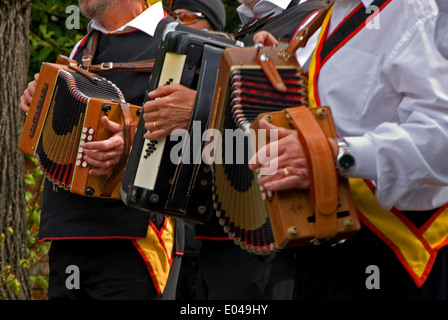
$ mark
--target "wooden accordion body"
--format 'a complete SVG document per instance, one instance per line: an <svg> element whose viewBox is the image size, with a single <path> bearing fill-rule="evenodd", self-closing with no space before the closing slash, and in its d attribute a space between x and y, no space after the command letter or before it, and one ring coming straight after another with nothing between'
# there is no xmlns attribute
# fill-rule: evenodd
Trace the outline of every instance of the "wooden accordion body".
<svg viewBox="0 0 448 320"><path fill-rule="evenodd" d="M24 126L19 144L19 149L29 155L37 157L46 177L55 185L80 195L116 199L120 198L120 183L110 186L111 175L93 176L88 174L91 168L83 159L83 143L91 141L98 141L108 139L113 134L102 125L101 118L106 115L110 120L119 123L124 123L124 114L122 108L126 105L126 112L130 112L129 118L136 122L141 111L141 107L126 104L120 90L110 81L84 71L79 72L66 65L49 63L43 63L41 68L37 85Z"/></svg>
<svg viewBox="0 0 448 320"><path fill-rule="evenodd" d="M223 135L223 151L215 153L212 168L214 177L213 190L216 213L224 229L235 242L248 251L260 254L268 254L281 249L313 243L317 244L328 241L338 241L349 237L360 228L347 179L339 178L336 173L333 157L326 137L337 137L329 107L307 108L307 78L294 58L286 63L279 55L281 47L269 47L259 48L251 47L239 49L226 49L222 57L210 124L210 128L219 130ZM305 117L299 116L304 127L311 122L315 125L304 141L305 144L315 133L320 135L320 145L326 149L326 162L321 173L315 172L312 187L308 190L294 189L272 193L261 190L257 182L257 173L248 169L248 162L255 151L268 142L258 129L259 120L264 119L278 126L298 130L297 124L289 114L304 111ZM286 88L285 92L280 92L273 87L278 85L263 70L258 61L262 55L269 58L270 64L269 68L275 67ZM310 147L311 158L319 157L320 150ZM236 133L232 138L224 134L230 129ZM243 151L245 153L243 161L237 158ZM318 160L314 162L315 171L321 169L317 164Z"/></svg>

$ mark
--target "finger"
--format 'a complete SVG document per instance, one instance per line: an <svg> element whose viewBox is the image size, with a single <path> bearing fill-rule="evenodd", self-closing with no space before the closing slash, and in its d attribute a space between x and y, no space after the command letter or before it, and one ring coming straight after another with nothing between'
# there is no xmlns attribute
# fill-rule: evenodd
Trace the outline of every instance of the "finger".
<svg viewBox="0 0 448 320"><path fill-rule="evenodd" d="M259 123L259 129L264 130L265 130L266 136L268 138L272 141L272 140L276 140L281 139L291 134L295 133L295 130L293 130L281 127L276 126L269 122L264 119L261 119Z"/></svg>
<svg viewBox="0 0 448 320"><path fill-rule="evenodd" d="M116 163L117 162L113 159L111 159L104 161L98 160L87 155L83 155L83 160L87 162L89 165L90 166L96 169L109 169L114 167Z"/></svg>
<svg viewBox="0 0 448 320"><path fill-rule="evenodd" d="M96 161L105 162L111 160L115 162L117 162L121 154L122 153L117 150L103 151L96 151L85 149L83 150L84 156L85 156Z"/></svg>
<svg viewBox="0 0 448 320"><path fill-rule="evenodd" d="M107 168L97 168L91 169L89 170L89 174L92 175L97 176L110 174L113 171L114 167L111 167Z"/></svg>
<svg viewBox="0 0 448 320"><path fill-rule="evenodd" d="M25 97L23 95L20 100L19 108L24 112L27 113L29 112L29 104L25 101Z"/></svg>
<svg viewBox="0 0 448 320"><path fill-rule="evenodd" d="M162 107L163 109L163 97L162 99L152 100L146 102L143 106L143 108L144 114L148 114L159 111Z"/></svg>
<svg viewBox="0 0 448 320"><path fill-rule="evenodd" d="M117 135L114 135L108 139L100 141L96 141L88 142L84 144L83 148L87 150L98 151L110 151L114 149L119 149L123 147L124 143L123 138Z"/></svg>
<svg viewBox="0 0 448 320"><path fill-rule="evenodd" d="M191 89L179 84L172 84L168 85L163 85L152 91L148 93L148 97L152 99L160 98L164 96L166 96L178 91L189 91L193 90Z"/></svg>
<svg viewBox="0 0 448 320"><path fill-rule="evenodd" d="M34 80L35 81L31 81L28 85L26 90L28 94L28 95L32 97L32 95L34 95L36 87L37 87L37 82Z"/></svg>
<svg viewBox="0 0 448 320"><path fill-rule="evenodd" d="M106 163L102 162L98 162L85 156L83 160L87 161L90 167L89 170L89 174L97 176L110 174L113 170L115 166L112 162Z"/></svg>
<svg viewBox="0 0 448 320"><path fill-rule="evenodd" d="M27 105L30 105L32 101L32 95L31 95L29 90L27 89L26 89L23 94L24 100Z"/></svg>
<svg viewBox="0 0 448 320"><path fill-rule="evenodd" d="M278 44L278 42L276 38L273 35L266 31L261 31L257 33L256 33L253 38L254 43L260 43L266 46L273 46Z"/></svg>
<svg viewBox="0 0 448 320"><path fill-rule="evenodd" d="M113 133L117 133L123 131L123 126L113 121L112 121L105 116L104 115L101 119L102 125L108 130Z"/></svg>
<svg viewBox="0 0 448 320"><path fill-rule="evenodd" d="M257 180L260 185L264 185L269 182L282 179L283 178L285 178L285 174L284 174L283 170L273 170L273 172L267 175L262 173L258 174L258 178Z"/></svg>
<svg viewBox="0 0 448 320"><path fill-rule="evenodd" d="M170 134L166 129L160 129L160 130L148 132L144 134L145 139L150 140L157 140L167 136Z"/></svg>
<svg viewBox="0 0 448 320"><path fill-rule="evenodd" d="M251 170L255 170L261 168L259 167L265 166L273 159L279 156L278 147L278 141L274 141L261 147L257 152L249 161L249 167Z"/></svg>
<svg viewBox="0 0 448 320"><path fill-rule="evenodd" d="M278 180L272 180L263 184L262 185L265 190L270 191L278 191L287 190L295 188L304 189L309 188L309 183L300 176L296 175L292 175Z"/></svg>
<svg viewBox="0 0 448 320"><path fill-rule="evenodd" d="M156 121L158 120L160 116L160 112L156 110L152 110L154 111L144 111L143 116L143 118L147 123Z"/></svg>
<svg viewBox="0 0 448 320"><path fill-rule="evenodd" d="M161 129L163 127L160 122L156 120L157 121L145 121L145 123L144 125L146 130L150 133L154 132Z"/></svg>

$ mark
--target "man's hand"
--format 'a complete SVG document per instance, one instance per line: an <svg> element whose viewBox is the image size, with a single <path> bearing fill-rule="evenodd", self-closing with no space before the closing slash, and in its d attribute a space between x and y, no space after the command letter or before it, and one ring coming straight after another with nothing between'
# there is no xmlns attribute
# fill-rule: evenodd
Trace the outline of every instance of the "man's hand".
<svg viewBox="0 0 448 320"><path fill-rule="evenodd" d="M123 152L124 145L123 130L122 126L110 120L105 115L101 120L104 127L114 134L107 140L90 142L86 143L83 148L84 155L84 159L92 168L88 173L92 175L105 175L111 173L116 164L118 163Z"/></svg>
<svg viewBox="0 0 448 320"><path fill-rule="evenodd" d="M249 162L249 169L256 170L260 173L258 183L266 190L274 191L285 190L294 188L298 188L302 189L309 188L310 184L308 176L308 167L303 148L298 138L297 131L278 127L271 124L265 120L261 120L259 124L261 129L266 129L266 133L268 138L272 135L272 130L277 130L278 134L278 140L273 141L259 149Z"/></svg>
<svg viewBox="0 0 448 320"><path fill-rule="evenodd" d="M188 88L179 84L168 85L162 86L151 92L148 95L152 100L145 103L143 107L144 111L143 117L145 121L145 127L149 132L145 134L145 138L149 140L155 140L170 135L173 130L178 129L188 129L190 122L191 115L193 110L196 96L196 91Z"/></svg>
<svg viewBox="0 0 448 320"><path fill-rule="evenodd" d="M34 75L34 80L29 83L27 87L24 91L20 99L20 101L19 108L26 113L28 113L31 102L37 85L37 81L39 77L39 73Z"/></svg>

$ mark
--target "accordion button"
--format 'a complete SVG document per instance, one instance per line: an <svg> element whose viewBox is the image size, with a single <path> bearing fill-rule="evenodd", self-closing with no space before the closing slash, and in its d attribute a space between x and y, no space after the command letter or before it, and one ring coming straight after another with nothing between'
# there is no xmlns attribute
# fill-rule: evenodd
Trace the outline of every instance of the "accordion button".
<svg viewBox="0 0 448 320"><path fill-rule="evenodd" d="M88 132L91 136L94 132L95 132L93 128L90 128Z"/></svg>
<svg viewBox="0 0 448 320"><path fill-rule="evenodd" d="M87 133L88 129L87 127L84 127L82 131L83 133Z"/></svg>
<svg viewBox="0 0 448 320"><path fill-rule="evenodd" d="M81 165L81 161L79 160L76 161L76 166L80 166Z"/></svg>
<svg viewBox="0 0 448 320"><path fill-rule="evenodd" d="M82 167L84 168L88 166L87 162L83 161L85 162L82 162Z"/></svg>
<svg viewBox="0 0 448 320"><path fill-rule="evenodd" d="M79 153L78 152L77 159L82 159L82 155L83 154Z"/></svg>
<svg viewBox="0 0 448 320"><path fill-rule="evenodd" d="M87 136L85 135L87 134L82 134L81 137L82 140L85 140Z"/></svg>
<svg viewBox="0 0 448 320"><path fill-rule="evenodd" d="M87 138L87 141L92 141L93 140L93 136L91 135L90 134Z"/></svg>

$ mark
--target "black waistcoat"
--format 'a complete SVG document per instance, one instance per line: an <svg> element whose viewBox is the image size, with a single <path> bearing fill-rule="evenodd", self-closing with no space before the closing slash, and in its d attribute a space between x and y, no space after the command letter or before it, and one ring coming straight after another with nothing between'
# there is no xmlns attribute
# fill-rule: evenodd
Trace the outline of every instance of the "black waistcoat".
<svg viewBox="0 0 448 320"><path fill-rule="evenodd" d="M326 6L322 0L309 0L306 2L299 5L298 6L299 0L293 0L287 9L280 14L264 22L260 21L251 29L249 33L237 37L237 39L245 43L246 46L253 45L253 39L254 34L260 31L269 31L277 40L282 38L290 40L295 33L302 22L315 11L323 9Z"/></svg>
<svg viewBox="0 0 448 320"><path fill-rule="evenodd" d="M121 200L114 200L84 197L58 188L53 192L52 182L45 181L39 239L82 238L130 238L146 236L149 219L156 221L155 215L127 207ZM155 58L165 24L174 21L170 16L160 22L153 37L141 31L117 34L101 34L99 38L98 47L92 63L97 64L104 62L128 62ZM127 102L137 105L142 105L149 82L150 73L113 72L101 75L116 84L123 93ZM74 57L76 61L81 62L83 46L80 46Z"/></svg>

